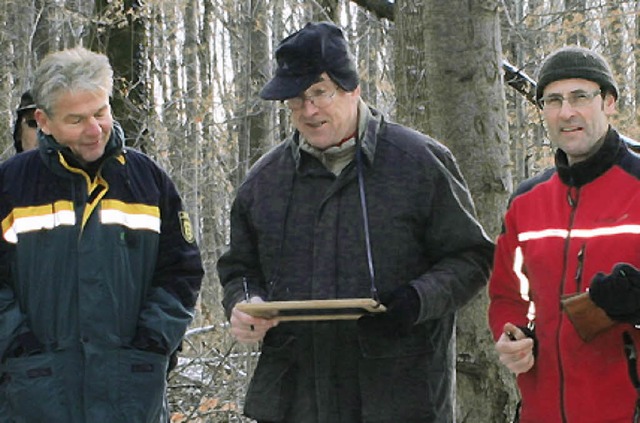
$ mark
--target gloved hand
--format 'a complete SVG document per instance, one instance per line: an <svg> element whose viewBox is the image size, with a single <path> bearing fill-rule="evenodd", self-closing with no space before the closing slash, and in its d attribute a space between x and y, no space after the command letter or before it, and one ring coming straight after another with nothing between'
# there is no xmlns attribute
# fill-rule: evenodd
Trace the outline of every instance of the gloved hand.
<svg viewBox="0 0 640 423"><path fill-rule="evenodd" d="M396 338L406 336L410 333L418 318L420 310L420 299L416 290L411 285L407 284L401 286L385 297L380 300L386 306L387 312L366 315L359 319L359 323L365 330L376 331L390 338Z"/></svg>
<svg viewBox="0 0 640 423"><path fill-rule="evenodd" d="M626 263L617 263L609 275L601 273L596 274L592 280L589 290L589 294L592 300L596 305L604 310L610 318L617 321L635 324L640 323L640 272L632 266Z"/></svg>
<svg viewBox="0 0 640 423"><path fill-rule="evenodd" d="M139 327L135 337L132 341L132 346L136 349L162 355L169 355L168 348L159 341L155 339L152 335L151 331L145 328Z"/></svg>
<svg viewBox="0 0 640 423"><path fill-rule="evenodd" d="M183 349L183 343L181 342L179 346L173 351L169 357L168 367L167 372L167 374L173 370L177 366L178 362L178 353L182 351Z"/></svg>
<svg viewBox="0 0 640 423"><path fill-rule="evenodd" d="M16 336L4 356L13 358L20 357L25 357L44 352L44 346L37 338L33 332L29 331Z"/></svg>

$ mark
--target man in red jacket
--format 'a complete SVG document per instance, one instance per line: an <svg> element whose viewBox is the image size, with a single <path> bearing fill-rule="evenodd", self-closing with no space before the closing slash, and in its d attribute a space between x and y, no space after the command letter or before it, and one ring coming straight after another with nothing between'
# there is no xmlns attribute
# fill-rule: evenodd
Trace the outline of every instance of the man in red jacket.
<svg viewBox="0 0 640 423"><path fill-rule="evenodd" d="M490 301L488 315L500 362L516 375L522 401L520 423L628 423L639 417L637 404L635 347L640 340L640 332L633 326L640 323L640 196L640 158L628 150L623 138L609 123L609 118L615 111L618 89L608 64L598 53L579 47L565 47L549 55L540 68L536 96L545 121L548 135L557 150L554 167L523 183L513 195L504 219L503 231L498 239L489 291ZM603 324L586 323L566 310L561 300L579 293L586 306L584 317Z"/></svg>

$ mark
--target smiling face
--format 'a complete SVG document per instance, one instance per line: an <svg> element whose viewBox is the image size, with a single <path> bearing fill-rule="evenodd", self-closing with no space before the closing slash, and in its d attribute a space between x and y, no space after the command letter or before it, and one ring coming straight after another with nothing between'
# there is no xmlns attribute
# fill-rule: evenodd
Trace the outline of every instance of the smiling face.
<svg viewBox="0 0 640 423"><path fill-rule="evenodd" d="M35 115L42 132L53 137L59 144L69 147L81 164L85 165L99 159L103 154L112 129L113 121L107 92L102 90L90 91L65 91L57 97L50 115L40 108L36 110Z"/></svg>
<svg viewBox="0 0 640 423"><path fill-rule="evenodd" d="M599 89L599 85L593 81L582 79L567 79L553 82L545 87L543 97L561 96L565 98L560 108L556 109L548 108L543 108L543 114L549 137L554 145L565 152L570 165L585 160L596 152L600 148L608 128L608 117L615 112L615 97L609 93L604 96L597 95L584 105L577 107L571 105L567 99L572 95L583 93L591 93Z"/></svg>
<svg viewBox="0 0 640 423"><path fill-rule="evenodd" d="M358 106L360 95L360 86L356 87L355 91L346 92L336 86L326 73L322 73L320 81L308 88L301 96L305 98L300 109L292 109L292 122L309 144L321 150L326 149L336 144L356 131L358 118ZM316 106L310 99L317 96L335 92L329 105L321 107Z"/></svg>

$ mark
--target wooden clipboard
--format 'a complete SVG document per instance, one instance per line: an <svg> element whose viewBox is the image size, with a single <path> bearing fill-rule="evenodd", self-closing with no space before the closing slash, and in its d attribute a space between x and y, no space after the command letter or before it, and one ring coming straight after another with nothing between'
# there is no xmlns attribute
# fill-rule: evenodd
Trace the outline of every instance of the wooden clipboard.
<svg viewBox="0 0 640 423"><path fill-rule="evenodd" d="M257 303L238 303L236 306L239 310L255 317L266 318L276 318L282 321L311 321L334 320L353 320L369 313L378 313L387 311L385 306L370 298L356 298L350 299L311 300L295 301L277 301Z"/></svg>

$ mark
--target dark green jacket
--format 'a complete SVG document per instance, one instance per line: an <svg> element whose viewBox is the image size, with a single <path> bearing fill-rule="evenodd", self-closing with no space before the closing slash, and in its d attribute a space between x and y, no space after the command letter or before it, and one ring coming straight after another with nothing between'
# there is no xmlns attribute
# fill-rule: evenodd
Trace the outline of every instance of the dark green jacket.
<svg viewBox="0 0 640 423"><path fill-rule="evenodd" d="M475 218L471 199L450 151L436 141L405 127L387 122L373 110L362 133L363 169L376 286L381 296L408 282L418 291L421 302L419 321L409 336L390 339L379 333L364 330L355 322L283 323L266 333L261 356L247 395L245 413L258 420L302 423L413 422L453 422L454 327L456 311L470 300L487 282L494 247ZM298 149L298 132L258 160L239 189L231 211L231 240L229 250L219 259L218 268L224 291L224 304L227 314L242 297L242 278L246 276L252 294L271 300L326 299L372 296L355 160L337 177L325 169L318 160Z"/></svg>
<svg viewBox="0 0 640 423"><path fill-rule="evenodd" d="M168 356L178 345L192 318L203 272L199 253L178 193L166 173L142 153L123 148L123 133L116 124L94 180L75 161L69 150L41 134L40 149L15 156L0 167L0 218L3 236L0 242L0 345L2 381L0 385L0 406L8 407L0 415L1 422L60 423L148 422L166 423L165 380ZM34 346L21 344L27 335L36 343L37 354L27 356L19 352Z"/></svg>

